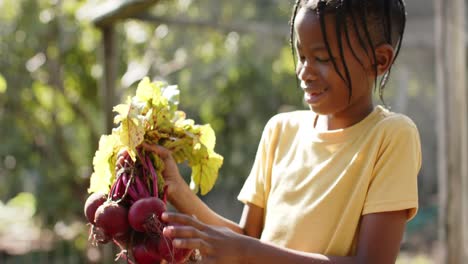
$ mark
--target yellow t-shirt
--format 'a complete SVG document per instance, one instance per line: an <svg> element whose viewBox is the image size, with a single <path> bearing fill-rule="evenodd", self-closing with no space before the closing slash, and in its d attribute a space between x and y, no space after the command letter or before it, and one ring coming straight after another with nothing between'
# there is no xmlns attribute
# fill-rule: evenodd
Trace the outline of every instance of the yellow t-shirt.
<svg viewBox="0 0 468 264"><path fill-rule="evenodd" d="M418 206L417 175L421 166L421 149L418 131L414 123L406 116L391 112L378 105L372 113L360 122L348 128L318 133L313 126L316 115L311 111L299 111L278 114L269 121L263 132L253 167L238 197L244 203L251 203L265 209L264 224L261 240L292 249L329 255L344 256L355 254L360 216L371 213L409 209L408 220L415 216Z"/></svg>

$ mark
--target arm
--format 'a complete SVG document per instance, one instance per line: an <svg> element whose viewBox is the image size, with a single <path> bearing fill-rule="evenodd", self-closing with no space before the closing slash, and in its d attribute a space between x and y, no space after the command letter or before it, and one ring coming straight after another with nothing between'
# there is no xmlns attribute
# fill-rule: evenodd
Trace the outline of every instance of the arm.
<svg viewBox="0 0 468 264"><path fill-rule="evenodd" d="M219 215L209 208L189 187L183 179L180 174L177 166L171 155L170 151L160 146L155 145L151 145L144 143L143 147L147 150L154 152L164 161L165 167L163 174L167 188L168 201L180 212L184 214L190 215L195 217L205 224L221 227L225 227L239 234L249 234L251 227L246 233L243 225L240 226L233 222Z"/></svg>
<svg viewBox="0 0 468 264"><path fill-rule="evenodd" d="M356 256L346 257L327 256L318 254L307 253L283 248L264 242L254 238L235 234L223 228L212 227L188 216L179 214L167 214L162 217L167 221L180 223L185 226L171 227L164 229L164 235L175 238L174 246L184 248L198 248L208 263L245 263L253 264L260 263L334 263L338 264L357 263L379 263L383 264L394 263L397 257L407 218L407 210L400 211L369 214L362 217L360 232L358 236L358 246ZM254 220L250 215L262 215L263 209L250 204L249 208L250 214L242 216L244 220L251 219L251 221L246 221L246 230L255 230L255 225L259 224L258 219ZM254 225L249 228L249 223Z"/></svg>
<svg viewBox="0 0 468 264"><path fill-rule="evenodd" d="M305 253L292 250L285 249L259 241L250 240L248 243L251 251L248 255L248 263L308 263L334 263L338 264L353 263L395 263L400 247L400 245L404 231L407 217L407 210L399 211L379 213L364 215L361 219L360 230L358 238L358 246L356 256L348 257L325 256L318 254Z"/></svg>
<svg viewBox="0 0 468 264"><path fill-rule="evenodd" d="M168 197L169 201L179 212L196 217L198 219L202 222L211 225L221 227L226 227L235 232L239 234L245 234L244 230L237 224L221 216L212 210L196 195L193 192L187 185L185 182L177 185L178 187L171 190L170 192L168 188Z"/></svg>

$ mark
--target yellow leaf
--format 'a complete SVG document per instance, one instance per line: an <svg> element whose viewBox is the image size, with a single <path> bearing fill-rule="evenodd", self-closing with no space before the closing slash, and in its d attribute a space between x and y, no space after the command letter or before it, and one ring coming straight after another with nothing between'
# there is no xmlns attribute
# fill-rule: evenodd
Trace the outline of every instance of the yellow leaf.
<svg viewBox="0 0 468 264"><path fill-rule="evenodd" d="M113 130L113 134L117 135L120 139L121 144L127 148L132 160L136 160L136 147L142 143L144 139L146 123L146 117L142 113L146 110L145 108L147 103L143 103L139 101L134 98L133 100L129 98L127 101L127 104L122 104L115 106L113 110L118 113L114 120L117 124L120 123L119 127Z"/></svg>
<svg viewBox="0 0 468 264"><path fill-rule="evenodd" d="M148 77L145 77L139 82L136 93L136 98L141 101L146 102L150 101L156 93L158 92L154 90Z"/></svg>
<svg viewBox="0 0 468 264"><path fill-rule="evenodd" d="M114 119L114 123L117 124L119 123L126 118L127 118L128 113L129 109L130 106L127 104L120 104L116 106L114 106L113 111L118 113L118 115L116 115Z"/></svg>
<svg viewBox="0 0 468 264"><path fill-rule="evenodd" d="M200 127L200 143L206 146L209 150L213 150L215 146L216 140L215 132L209 124L207 124Z"/></svg>
<svg viewBox="0 0 468 264"><path fill-rule="evenodd" d="M88 190L89 193L98 192L102 192L106 193L110 188L110 186L115 178L115 169L116 155L122 146L120 145L119 140L115 135L102 135L99 141L99 147L94 156L93 161L94 170L90 180L90 186Z"/></svg>
<svg viewBox="0 0 468 264"><path fill-rule="evenodd" d="M1 74L0 77L0 94L5 93L7 89L7 83L5 79Z"/></svg>
<svg viewBox="0 0 468 264"><path fill-rule="evenodd" d="M218 172L220 167L222 166L223 161L223 157L213 152L211 152L208 157L203 158L200 163L197 164L192 167L192 179L190 185L192 190L196 191L199 189L202 195L206 195L214 186L218 176Z"/></svg>

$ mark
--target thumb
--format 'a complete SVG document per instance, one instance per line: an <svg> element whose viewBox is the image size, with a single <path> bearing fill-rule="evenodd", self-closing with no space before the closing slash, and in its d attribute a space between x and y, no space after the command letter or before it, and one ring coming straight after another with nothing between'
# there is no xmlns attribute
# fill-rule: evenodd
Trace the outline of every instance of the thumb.
<svg viewBox="0 0 468 264"><path fill-rule="evenodd" d="M161 159L165 160L171 158L172 158L171 153L171 151L159 145L151 145L145 142L143 142L142 145L145 150L153 152L158 155Z"/></svg>

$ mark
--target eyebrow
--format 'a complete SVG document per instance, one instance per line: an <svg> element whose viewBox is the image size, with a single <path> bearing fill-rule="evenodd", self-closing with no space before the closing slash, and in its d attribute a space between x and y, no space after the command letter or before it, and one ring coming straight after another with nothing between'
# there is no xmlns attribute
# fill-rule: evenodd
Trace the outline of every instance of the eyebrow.
<svg viewBox="0 0 468 264"><path fill-rule="evenodd" d="M325 45L321 44L315 44L317 45L312 45L308 48L310 48L310 50L315 51L323 51L323 50L327 51L327 47L326 49ZM298 41L296 41L296 48L302 48L302 47Z"/></svg>

